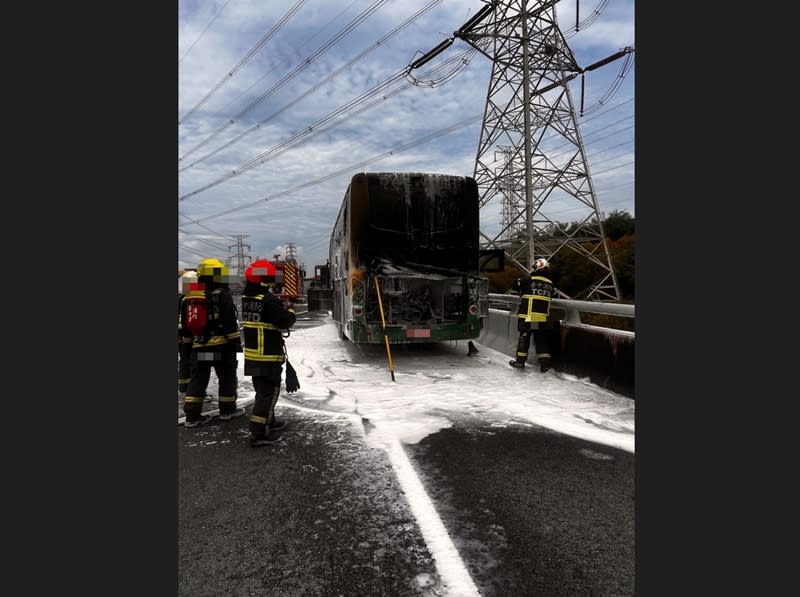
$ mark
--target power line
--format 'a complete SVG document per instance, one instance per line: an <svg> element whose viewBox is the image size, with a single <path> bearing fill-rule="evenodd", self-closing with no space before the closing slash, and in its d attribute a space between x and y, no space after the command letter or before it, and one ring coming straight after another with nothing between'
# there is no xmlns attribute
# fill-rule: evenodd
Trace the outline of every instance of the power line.
<svg viewBox="0 0 800 597"><path fill-rule="evenodd" d="M330 129L370 109L396 95L412 87L410 83L402 81L407 70L403 69L386 79L375 87L324 117L287 140L263 152L254 158L207 184L179 197L180 202L244 173L255 167L263 164L299 142L302 139L313 136ZM437 66L426 72L425 76L442 69L453 62L461 62L465 56L471 54L471 50L465 50L458 55L445 61ZM383 96L362 108L361 104L395 82L403 82L400 86L385 92ZM341 117L338 121L332 122L336 117Z"/></svg>
<svg viewBox="0 0 800 597"><path fill-rule="evenodd" d="M298 191L327 181L375 162L415 146L420 145L450 133L482 118L479 114L451 126L378 155L361 162L336 171L282 192L276 193L257 200L191 221L201 226L200 222L220 217L272 200L292 194ZM629 102L625 101L608 109L607 112L616 109ZM596 130L595 133L625 120L624 118L616 122ZM186 215L180 214L185 218L189 219Z"/></svg>
<svg viewBox="0 0 800 597"><path fill-rule="evenodd" d="M223 6L219 10L212 18L203 30L182 56L178 59L178 66L181 62L192 49L209 28L230 2L232 0L227 0Z"/></svg>
<svg viewBox="0 0 800 597"><path fill-rule="evenodd" d="M188 251L202 257L206 257L205 253L202 253L190 247L188 247L184 245L178 244L179 248L184 249L182 250Z"/></svg>
<svg viewBox="0 0 800 597"><path fill-rule="evenodd" d="M565 39L569 39L578 32L587 28L596 22L600 14L607 4L609 0L600 0L600 2L596 8L590 13L589 17L579 22L573 27L564 31L564 35ZM576 6L576 21L579 17L578 6Z"/></svg>
<svg viewBox="0 0 800 597"><path fill-rule="evenodd" d="M404 22L364 50L354 58L329 75L319 83L313 86L278 110L215 150L196 160L190 164L179 169L179 173L187 170L229 147L299 102L331 81L343 72L347 70L374 50L383 45L391 38L415 21L432 8L443 0L432 0L429 4L418 11Z"/></svg>
<svg viewBox="0 0 800 597"><path fill-rule="evenodd" d="M203 219L207 219L215 217L252 206L256 204L271 200L308 187L314 184L318 184L337 176L341 176L346 171L337 171L330 175L319 178L315 181L308 182L302 185L281 193L274 194L243 206L239 206L226 211L221 214L216 214ZM324 122L325 127L323 130L322 126L313 125L313 130L305 130L299 137L295 137L294 143L286 142L274 148L272 154L259 156L263 158L270 159L280 153L300 142L306 140L319 132L330 130L333 126L337 126L346 119L342 118L339 122L333 124L329 122ZM624 131L628 130L632 127L629 127L620 131L613 132L607 135L594 139L591 144L586 144L586 148L590 145L595 146L597 141L604 139ZM370 159L363 163L371 163L401 150L396 148L385 154ZM612 126L613 125L607 125L597 129L585 135L585 139L588 139L591 135L597 136L599 132ZM591 164L596 165L599 163L605 163L607 160L600 162L594 161L594 158L599 154L610 150L610 148L606 148L605 150L591 154L592 159ZM614 169L622 168L633 163L632 161L627 164L620 165L613 168L604 170L597 174L602 174ZM319 86L313 86L303 95L295 101L299 101L308 94L319 88ZM273 115L273 117L293 105L293 102L285 106L280 111ZM583 119L582 122L585 123L596 118L597 113L593 113L592 118ZM413 142L405 146L407 148L425 141L423 140L418 140L418 142ZM590 111L586 110L581 116L584 116ZM378 101L384 101L388 98L385 97ZM356 114L350 113L352 114L346 118L350 118ZM607 108L603 103L600 107ZM582 26L586 25L584 20L581 25ZM609 113L607 109L604 113L604 114ZM364 111L362 110L356 113L361 113ZM600 3L604 5L605 1Z"/></svg>
<svg viewBox="0 0 800 597"><path fill-rule="evenodd" d="M224 235L219 233L191 218L183 214L178 215L189 221L189 223L198 225L199 226L216 236L219 236L223 238L228 238L232 240L236 240L234 236ZM217 245L223 248L222 245ZM179 225L179 232L181 229ZM211 242L209 241L203 241L206 242Z"/></svg>
<svg viewBox="0 0 800 597"><path fill-rule="evenodd" d="M629 47L584 67L579 65L557 22L555 5L559 0L543 0L534 7L512 0L498 0L488 4L453 34L452 38L440 43L409 67L417 68L449 46L454 39L461 39L492 61L492 71L473 176L478 186L481 208L498 199L502 209L501 231L493 238L482 231L482 248L500 248L512 238L527 238L520 252L508 255L511 263L529 270L535 255L550 257L567 247L601 267L605 272L592 291L599 298L619 299L619 290L602 225L597 226L580 225L581 238L554 238L549 227L553 220L543 210L544 205L570 201L583 212L583 223L600 219L599 208L569 83L580 74L582 92L587 73L623 57L628 58L633 50ZM585 240L596 242L597 251L586 249ZM618 80L604 99L613 95L619 87ZM526 260L516 261L523 250L527 251ZM502 156L501 168L496 167L498 154Z"/></svg>
<svg viewBox="0 0 800 597"><path fill-rule="evenodd" d="M389 0L377 0L338 33L316 51L271 88L260 96L213 133L190 150L179 159L180 161L212 140L255 108L264 100L303 70L314 60L337 43L368 17Z"/></svg>
<svg viewBox="0 0 800 597"><path fill-rule="evenodd" d="M452 132L481 119L483 115L476 115L449 127L407 144L400 146L374 157L305 183L282 192L276 193L250 203L195 220L199 222L215 218L268 201L294 193L298 191L321 183L331 179L357 170L365 166L410 148L427 142Z"/></svg>
<svg viewBox="0 0 800 597"><path fill-rule="evenodd" d="M187 232L185 231L181 231L186 235L197 241L205 243L218 249L223 249L227 250L227 247L218 243L213 242L208 240L201 237L196 234Z"/></svg>
<svg viewBox="0 0 800 597"><path fill-rule="evenodd" d="M367 99L372 95L378 93L383 87L391 82L393 78L390 78L353 101L306 128L292 138L268 150L211 183L192 192L180 197L181 201L193 195L208 189L222 182L247 171L256 165L263 164L266 160L274 157L304 137L309 137L329 129L334 125L329 126L325 129L321 129L320 127L347 109L353 108L359 101L363 101ZM223 146L201 158L178 171L182 172L228 147L242 138L247 134L258 128L264 123L289 107L307 95L319 87L317 85L298 98L278 111ZM433 2L421 10L404 24L393 31L390 35L395 33L424 11L433 6L437 2ZM359 111L344 119L341 119L336 125L340 124L359 113L360 113L376 104L372 105ZM350 63L335 73L334 76L346 67L352 64L355 61L351 61ZM323 84L328 82L333 76L326 78ZM381 101L387 100L389 96L385 96ZM421 61L417 61L414 65L418 66ZM374 47L382 42L378 42ZM384 40L389 37L387 35ZM208 140L215 135L212 135Z"/></svg>
<svg viewBox="0 0 800 597"><path fill-rule="evenodd" d="M283 59L276 63L265 73L258 79L243 91L234 99L229 102L224 107L208 117L199 128L212 120L221 114L226 112L230 106L234 105L236 102L281 65L289 61L288 53ZM348 6L341 11L325 25L303 41L299 43L299 47L304 47L324 30L339 17L347 12L358 0L354 0Z"/></svg>
<svg viewBox="0 0 800 597"><path fill-rule="evenodd" d="M292 137L267 150L236 168L207 184L179 197L180 201L207 190L262 164L282 153L299 142L339 125L397 94L404 90L407 86L389 91L377 101L364 107L358 106L407 74L407 68L403 71L399 71L363 94L317 121ZM468 49L434 67L419 77L420 80L442 70L452 63L464 63L475 51ZM253 130L252 128L220 148L180 170L181 172L228 147ZM354 110L351 114L342 118L334 123L330 124L333 119L347 113L348 110ZM627 100L619 104L615 108L625 104L632 100ZM256 128L266 121L261 122L253 128ZM618 121L627 120L631 116ZM280 111L289 107L285 106Z"/></svg>
<svg viewBox="0 0 800 597"><path fill-rule="evenodd" d="M307 0L299 0L280 21L264 36L259 41L230 71L227 75L220 80L206 95L179 120L178 124L181 125L187 119L229 80L233 77L236 72L248 61L252 58L259 49L278 31L283 27Z"/></svg>

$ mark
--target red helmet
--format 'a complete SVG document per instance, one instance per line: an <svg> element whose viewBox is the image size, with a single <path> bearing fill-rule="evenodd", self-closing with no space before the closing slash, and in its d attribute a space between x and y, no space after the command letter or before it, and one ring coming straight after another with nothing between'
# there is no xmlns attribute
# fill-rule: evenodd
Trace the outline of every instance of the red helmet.
<svg viewBox="0 0 800 597"><path fill-rule="evenodd" d="M248 281L256 284L260 282L269 283L275 283L276 268L272 263L263 259L254 262L247 267L245 271L245 276Z"/></svg>

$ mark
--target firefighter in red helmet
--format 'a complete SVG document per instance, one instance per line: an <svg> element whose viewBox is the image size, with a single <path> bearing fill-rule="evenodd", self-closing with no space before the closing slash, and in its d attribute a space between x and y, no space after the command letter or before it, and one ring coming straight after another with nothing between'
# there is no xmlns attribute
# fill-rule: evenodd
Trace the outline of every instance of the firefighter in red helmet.
<svg viewBox="0 0 800 597"><path fill-rule="evenodd" d="M276 282L276 267L268 260L256 260L244 271L247 282L242 294L241 313L244 343L245 375L251 376L255 393L255 400L249 422L250 445L254 447L271 444L278 441L286 422L275 419L275 407L280 391L283 364L286 360L285 354L284 333L296 322L296 315L291 302L287 307L273 292Z"/></svg>

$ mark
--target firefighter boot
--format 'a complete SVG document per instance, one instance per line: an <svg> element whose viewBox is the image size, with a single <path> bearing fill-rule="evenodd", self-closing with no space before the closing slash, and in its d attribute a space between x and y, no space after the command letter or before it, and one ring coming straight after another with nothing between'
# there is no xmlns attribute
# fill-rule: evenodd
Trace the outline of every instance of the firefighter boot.
<svg viewBox="0 0 800 597"><path fill-rule="evenodd" d="M186 419L184 425L187 428L193 428L204 424L212 420L212 416L204 414L199 416L200 418Z"/></svg>
<svg viewBox="0 0 800 597"><path fill-rule="evenodd" d="M245 414L245 409L242 407L237 407L232 411L220 412L219 417L220 420L227 421L236 417L241 416Z"/></svg>
<svg viewBox="0 0 800 597"><path fill-rule="evenodd" d="M261 435L251 435L250 440L250 447L257 447L277 443L282 435L280 431L270 428L268 433Z"/></svg>

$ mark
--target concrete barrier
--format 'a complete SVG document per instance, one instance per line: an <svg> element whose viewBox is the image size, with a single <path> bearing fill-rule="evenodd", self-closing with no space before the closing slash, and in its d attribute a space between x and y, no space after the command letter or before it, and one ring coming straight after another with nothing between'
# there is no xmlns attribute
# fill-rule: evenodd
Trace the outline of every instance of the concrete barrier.
<svg viewBox="0 0 800 597"><path fill-rule="evenodd" d="M554 369L583 378L589 378L593 383L617 393L634 399L634 351L635 335L631 332L577 323L558 321L556 325L558 344L553 351ZM517 335L517 324L515 315L507 311L490 308L481 333L477 341L513 358L516 351ZM528 363L535 363L535 350L532 342Z"/></svg>

